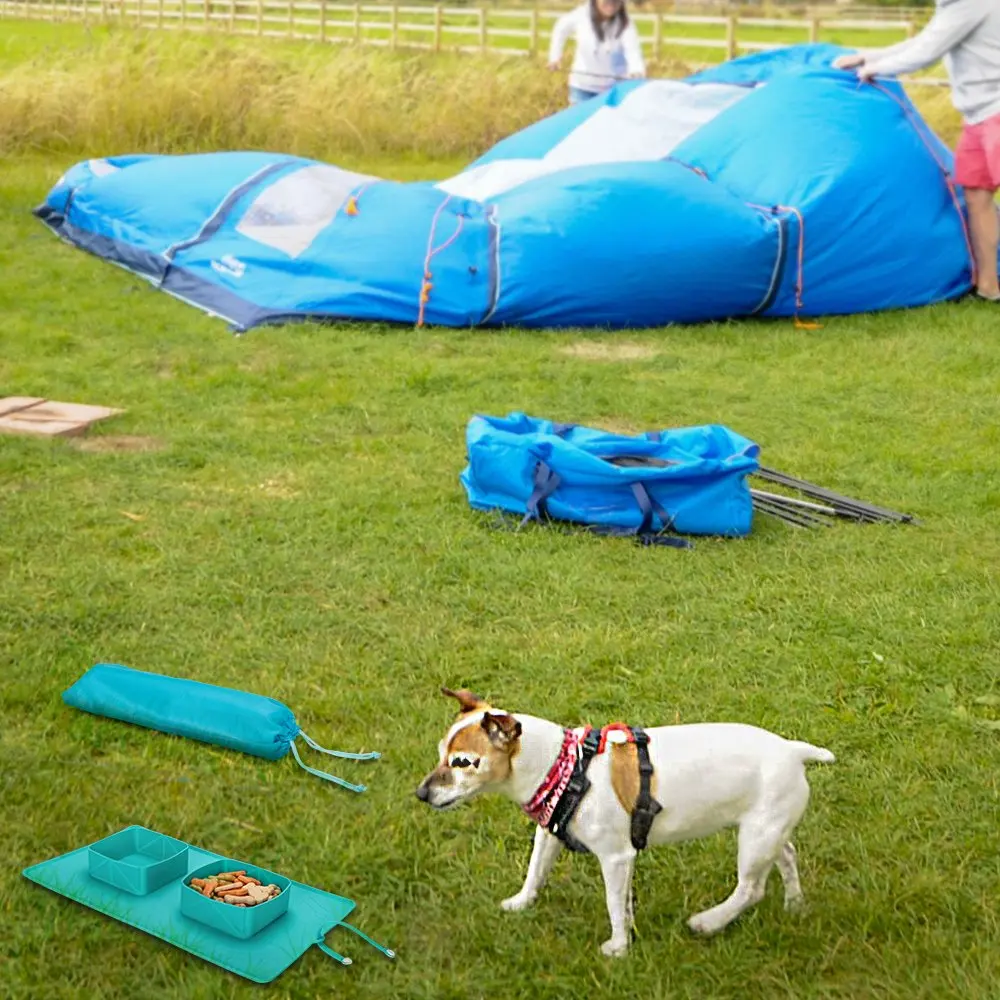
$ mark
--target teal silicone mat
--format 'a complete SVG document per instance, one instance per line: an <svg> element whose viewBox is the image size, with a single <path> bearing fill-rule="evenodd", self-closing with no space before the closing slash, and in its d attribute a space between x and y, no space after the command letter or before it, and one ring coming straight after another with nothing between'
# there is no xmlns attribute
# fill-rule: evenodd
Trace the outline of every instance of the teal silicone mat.
<svg viewBox="0 0 1000 1000"><path fill-rule="evenodd" d="M247 940L238 939L182 914L179 893L193 891L183 884L189 873L210 863L235 859L189 845L185 874L144 895L135 895L90 875L88 845L71 852L24 869L23 876L39 885L166 942L256 983L273 981L314 944L343 965L351 965L351 960L331 950L324 942L325 935L339 925L357 935L391 959L396 953L379 945L343 919L357 906L352 900L292 880L287 912ZM257 868L252 862L239 864Z"/></svg>

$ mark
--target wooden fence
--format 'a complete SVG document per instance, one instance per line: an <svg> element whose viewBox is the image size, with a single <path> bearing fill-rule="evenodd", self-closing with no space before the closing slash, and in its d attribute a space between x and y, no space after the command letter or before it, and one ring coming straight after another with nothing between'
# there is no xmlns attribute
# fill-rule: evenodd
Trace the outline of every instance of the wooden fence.
<svg viewBox="0 0 1000 1000"><path fill-rule="evenodd" d="M0 18L111 24L165 30L216 31L234 35L324 43L344 43L445 52L487 53L540 58L546 54L553 21L567 9L530 7L506 8L464 6L342 3L337 0L0 0ZM765 17L704 15L642 10L633 13L647 60L655 65L671 58L702 66L737 56L803 42L830 41L842 44L873 47L895 43L914 34L918 27L914 20ZM933 76L909 82L939 86L947 83L943 78Z"/></svg>

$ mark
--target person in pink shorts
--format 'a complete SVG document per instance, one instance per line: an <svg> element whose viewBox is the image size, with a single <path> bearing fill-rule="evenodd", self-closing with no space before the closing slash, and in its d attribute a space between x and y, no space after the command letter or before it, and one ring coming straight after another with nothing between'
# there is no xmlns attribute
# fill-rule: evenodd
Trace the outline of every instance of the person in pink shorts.
<svg viewBox="0 0 1000 1000"><path fill-rule="evenodd" d="M1000 304L1000 284L998 280L998 247L1000 232L996 195L1000 187L1000 0L936 0L936 12L923 30L913 38L885 49L859 52L839 57L832 65L841 69L856 69L858 77L865 82L877 76L896 76L922 70L943 59L949 77L954 105L963 117L963 130L955 152L954 181L965 189L970 232L977 268L977 297Z"/></svg>

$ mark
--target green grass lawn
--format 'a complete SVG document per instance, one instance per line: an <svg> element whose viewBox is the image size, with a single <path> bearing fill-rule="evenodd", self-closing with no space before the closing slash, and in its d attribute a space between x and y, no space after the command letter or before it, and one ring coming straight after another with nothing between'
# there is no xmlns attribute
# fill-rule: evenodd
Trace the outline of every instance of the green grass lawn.
<svg viewBox="0 0 1000 1000"><path fill-rule="evenodd" d="M813 333L765 321L603 335L294 326L233 336L220 324L53 238L29 213L74 157L8 160L0 173L0 379L1 392L124 407L128 411L79 441L0 437L0 774L6 807L0 825L1 994L14 999L255 997L261 991L199 960L26 882L20 870L136 822L358 900L357 924L399 952L395 965L338 932L329 943L357 960L345 970L314 949L270 987L269 996L313 998L562 998L579 995L706 1000L923 1000L995 998L1000 970L997 912L998 642L1000 335L996 312L973 303L830 321ZM534 911L503 915L496 904L521 885L532 830L511 804L487 799L455 814L435 815L412 795L452 714L440 684L472 687L504 706L567 722L742 720L832 748L839 762L812 771L813 800L797 836L808 914L785 916L776 877L764 902L716 941L692 940L683 921L732 889L734 837L658 849L638 862L639 940L626 963L599 956L608 925L595 859L564 856ZM541 530L504 534L469 510L459 483L468 417L513 411L635 430L719 421L761 443L765 464L921 516L923 526L842 526L816 534L760 519L747 540L701 540L687 553ZM333 763L334 772L370 785L361 797L320 783L287 761L273 763L87 716L62 705L61 692L98 660L248 689L282 699L323 745L384 751L378 763ZM458 164L355 162L346 165L399 177L442 176Z"/></svg>

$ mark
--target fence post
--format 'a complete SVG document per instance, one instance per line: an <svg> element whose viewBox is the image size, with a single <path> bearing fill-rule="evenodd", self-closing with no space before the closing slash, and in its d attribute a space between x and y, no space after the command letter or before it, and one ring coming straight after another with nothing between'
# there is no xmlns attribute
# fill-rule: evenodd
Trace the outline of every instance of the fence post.
<svg viewBox="0 0 1000 1000"><path fill-rule="evenodd" d="M809 42L814 43L818 42L821 22L817 16L810 19L809 28Z"/></svg>
<svg viewBox="0 0 1000 1000"><path fill-rule="evenodd" d="M321 43L327 42L327 11L326 0L319 0L320 11L319 12L319 39Z"/></svg>
<svg viewBox="0 0 1000 1000"><path fill-rule="evenodd" d="M734 59L737 54L737 19L736 15L730 15L727 20L726 27L726 45L727 59Z"/></svg>
<svg viewBox="0 0 1000 1000"><path fill-rule="evenodd" d="M235 29L236 7L237 0L230 0L230 4L228 28L230 34L234 33Z"/></svg>
<svg viewBox="0 0 1000 1000"><path fill-rule="evenodd" d="M487 22L486 11L484 7L478 9L479 25L480 48L482 52L486 52L488 47L488 26Z"/></svg>
<svg viewBox="0 0 1000 1000"><path fill-rule="evenodd" d="M353 24L354 32L354 41L356 45L360 45L362 40L361 35L361 7L360 3L355 3L353 12L354 14Z"/></svg>
<svg viewBox="0 0 1000 1000"><path fill-rule="evenodd" d="M440 4L436 4L434 10L435 14L434 23L434 42L433 44L435 52L440 52L441 48L442 34L442 8Z"/></svg>
<svg viewBox="0 0 1000 1000"><path fill-rule="evenodd" d="M256 33L258 37L261 37L263 33L263 0L257 0L256 7Z"/></svg>
<svg viewBox="0 0 1000 1000"><path fill-rule="evenodd" d="M398 46L398 25L399 7L398 0L394 0L391 6L390 21L390 44L392 49L396 50Z"/></svg>
<svg viewBox="0 0 1000 1000"><path fill-rule="evenodd" d="M144 19L144 0L138 0L138 5L136 19L137 26L142 27Z"/></svg>
<svg viewBox="0 0 1000 1000"><path fill-rule="evenodd" d="M538 12L537 2L530 12L530 29L531 33L530 42L530 51L531 55L537 57L539 46L539 27L538 23L539 11Z"/></svg>
<svg viewBox="0 0 1000 1000"><path fill-rule="evenodd" d="M163 29L164 13L164 6L165 0L157 0L157 25L158 29Z"/></svg>
<svg viewBox="0 0 1000 1000"><path fill-rule="evenodd" d="M286 28L286 35L288 38L292 38L294 34L294 4L295 0L287 0L288 4L288 20Z"/></svg>
<svg viewBox="0 0 1000 1000"><path fill-rule="evenodd" d="M654 61L659 63L662 57L662 31L663 25L661 12L658 10L654 10L654 22L653 53Z"/></svg>

